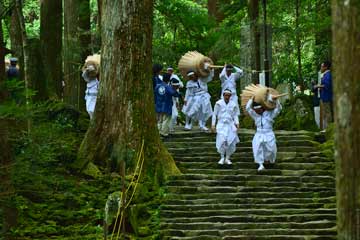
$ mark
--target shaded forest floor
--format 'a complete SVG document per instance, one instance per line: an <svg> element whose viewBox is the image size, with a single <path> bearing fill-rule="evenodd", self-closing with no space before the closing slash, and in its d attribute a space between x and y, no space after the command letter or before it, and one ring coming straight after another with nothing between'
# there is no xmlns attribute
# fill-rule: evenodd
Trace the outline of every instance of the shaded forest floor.
<svg viewBox="0 0 360 240"><path fill-rule="evenodd" d="M75 160L77 151L86 131L88 123L87 116L58 103L51 103L39 107L34 115L30 135L25 131L26 121L14 121L11 133L11 141L15 157L12 178L16 193L10 202L18 209L18 224L11 234L11 238L16 239L103 239L103 229L104 209L108 194L121 190L120 179L118 174L106 175L99 179L88 179L71 171L70 165Z"/></svg>

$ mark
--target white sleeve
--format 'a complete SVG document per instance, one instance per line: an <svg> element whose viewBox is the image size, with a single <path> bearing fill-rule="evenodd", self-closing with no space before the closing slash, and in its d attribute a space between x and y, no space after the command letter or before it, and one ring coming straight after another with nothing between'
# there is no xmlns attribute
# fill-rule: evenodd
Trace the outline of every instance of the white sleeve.
<svg viewBox="0 0 360 240"><path fill-rule="evenodd" d="M235 66L234 65L234 69L236 70L235 76L235 80L237 80L241 77L243 76L243 70Z"/></svg>
<svg viewBox="0 0 360 240"><path fill-rule="evenodd" d="M272 110L271 116L273 119L277 117L280 113L282 109L282 106L279 100L277 98L276 102L276 106L274 110Z"/></svg>
<svg viewBox="0 0 360 240"><path fill-rule="evenodd" d="M190 88L187 88L185 93L185 97L184 100L187 101L189 97L190 93Z"/></svg>
<svg viewBox="0 0 360 240"><path fill-rule="evenodd" d="M207 83L211 81L212 81L212 80L214 76L214 70L213 68L210 72L209 76L201 78L198 79L201 81Z"/></svg>
<svg viewBox="0 0 360 240"><path fill-rule="evenodd" d="M215 105L212 117L212 126L215 126L216 122L216 120L219 110L219 106L220 105L216 104Z"/></svg>
<svg viewBox="0 0 360 240"><path fill-rule="evenodd" d="M246 106L246 110L253 119L255 120L257 116L256 112L251 108L253 107L251 107L253 103L253 99L250 99L247 104Z"/></svg>
<svg viewBox="0 0 360 240"><path fill-rule="evenodd" d="M219 77L222 83L223 82L226 80L226 69L225 66L219 76Z"/></svg>

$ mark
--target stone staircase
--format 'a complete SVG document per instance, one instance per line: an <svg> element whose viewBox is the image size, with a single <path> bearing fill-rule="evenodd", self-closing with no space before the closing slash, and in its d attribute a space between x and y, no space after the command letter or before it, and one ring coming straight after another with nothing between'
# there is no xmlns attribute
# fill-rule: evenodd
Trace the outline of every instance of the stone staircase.
<svg viewBox="0 0 360 240"><path fill-rule="evenodd" d="M313 133L302 131L291 132L287 131L277 131L278 157L275 165L265 165L267 171L257 173L257 165L253 162L251 142L254 131L243 129L239 131L240 142L235 153L232 158L233 166L218 166L219 155L216 151L215 144L215 134L203 133L197 131L187 132L180 131L164 141L169 150L183 174L171 177L166 186L165 200L160 211L160 239L172 239L176 240L199 239L217 240L254 239L297 239L301 240L320 239L336 239L336 221L335 176L334 163L332 159L328 159L319 152Z"/></svg>

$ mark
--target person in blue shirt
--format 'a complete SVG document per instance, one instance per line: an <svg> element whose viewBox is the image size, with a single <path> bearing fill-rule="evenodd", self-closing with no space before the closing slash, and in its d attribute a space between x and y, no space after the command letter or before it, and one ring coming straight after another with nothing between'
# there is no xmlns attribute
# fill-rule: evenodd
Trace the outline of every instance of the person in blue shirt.
<svg viewBox="0 0 360 240"><path fill-rule="evenodd" d="M171 75L167 73L163 75L163 79L160 83L156 85L155 90L155 98L156 100L155 105L155 109L158 116L158 126L159 132L161 136L165 137L169 135L171 119L172 114L173 102L173 97L180 97L180 95L173 86L172 86L168 84L170 80Z"/></svg>
<svg viewBox="0 0 360 240"><path fill-rule="evenodd" d="M152 77L153 84L153 88L155 91L155 87L157 86L157 84L161 83L162 79L161 74L161 72L163 68L164 67L160 64L154 64L153 67L153 79Z"/></svg>
<svg viewBox="0 0 360 240"><path fill-rule="evenodd" d="M320 101L322 120L322 127L323 129L327 128L328 124L333 121L333 112L332 108L333 102L332 79L332 76L330 70L331 66L331 62L329 61L325 61L321 64L321 68L320 70L322 74L321 83L318 87L319 89L320 87Z"/></svg>
<svg viewBox="0 0 360 240"><path fill-rule="evenodd" d="M10 58L10 65L6 72L8 80L9 79L14 79L14 78L18 79L20 74L19 75L19 70L17 66L17 62L18 62L17 58Z"/></svg>

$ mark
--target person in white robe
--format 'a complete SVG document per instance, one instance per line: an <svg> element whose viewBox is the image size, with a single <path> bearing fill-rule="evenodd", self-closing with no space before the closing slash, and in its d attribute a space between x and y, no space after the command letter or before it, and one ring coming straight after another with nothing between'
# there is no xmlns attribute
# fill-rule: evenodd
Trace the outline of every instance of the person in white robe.
<svg viewBox="0 0 360 240"><path fill-rule="evenodd" d="M194 71L189 71L187 74L189 80L186 85L186 91L184 101L184 105L181 111L185 114L186 118L185 130L192 130L192 121L196 119L199 123L199 127L201 131L206 131L210 130L206 126L206 122L212 115L212 108L210 100L210 96L208 92L208 88L207 84L213 79L214 74L214 70L211 70L209 76L200 78L197 75Z"/></svg>
<svg viewBox="0 0 360 240"><path fill-rule="evenodd" d="M215 105L214 110L212 117L212 131L217 133L216 140L216 147L221 156L221 158L217 164L232 164L230 157L234 153L236 149L236 144L240 141L237 134L237 130L239 127L239 119L240 111L238 106L235 102L230 100L232 95L232 91L226 88L223 92L223 98L217 101ZM217 124L215 123L217 119ZM214 129L216 125L216 130Z"/></svg>
<svg viewBox="0 0 360 240"><path fill-rule="evenodd" d="M82 75L83 79L87 82L87 88L85 92L86 109L90 117L90 119L92 119L94 114L99 86L99 82L96 76L96 68L92 65L88 65L83 71Z"/></svg>
<svg viewBox="0 0 360 240"><path fill-rule="evenodd" d="M257 128L252 142L253 154L255 162L259 165L258 170L259 171L265 170L264 163L265 162L275 163L277 151L276 140L275 135L273 131L273 124L276 117L280 112L282 108L280 102L276 98L269 94L268 101L276 101L276 105L275 109L271 110L266 110L259 104L250 99L246 105L246 109L250 116L254 119Z"/></svg>
<svg viewBox="0 0 360 240"><path fill-rule="evenodd" d="M230 64L226 64L223 69L219 76L221 83L222 92L221 93L221 98L223 98L223 93L225 89L227 89L231 90L232 94L231 98L230 100L236 102L234 103L238 104L238 99L236 87L236 83L243 75L243 70L237 67ZM235 69L235 72L232 71Z"/></svg>
<svg viewBox="0 0 360 240"><path fill-rule="evenodd" d="M170 125L170 132L172 132L173 134L176 125L177 123L178 114L179 102L179 97L172 97L173 102L172 109L172 113ZM180 83L176 78L172 78L170 81L170 85L179 93Z"/></svg>

